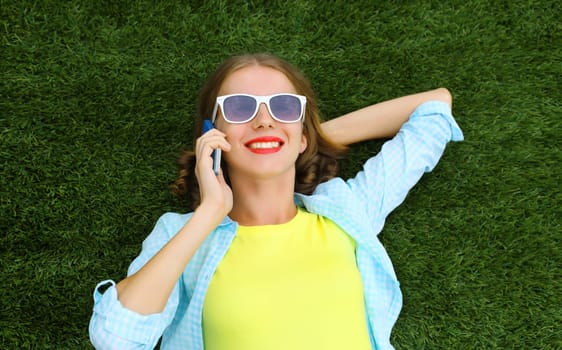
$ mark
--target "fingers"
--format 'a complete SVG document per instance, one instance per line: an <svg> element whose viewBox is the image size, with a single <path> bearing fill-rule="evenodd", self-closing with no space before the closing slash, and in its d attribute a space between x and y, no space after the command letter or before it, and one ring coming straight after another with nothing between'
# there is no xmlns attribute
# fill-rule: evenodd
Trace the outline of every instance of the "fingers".
<svg viewBox="0 0 562 350"><path fill-rule="evenodd" d="M217 212L226 215L232 207L232 192L225 180L222 171L219 167L219 172L218 176L214 173L213 166L213 160L211 156L213 152L218 149L228 152L232 146L226 141L225 134L216 129L212 129L197 139L195 148L196 158L195 174L199 184L201 203L205 203L215 208L219 208Z"/></svg>
<svg viewBox="0 0 562 350"><path fill-rule="evenodd" d="M226 141L225 134L215 128L203 134L200 138L197 139L195 148L196 156L201 159L206 156L210 156L215 149L220 149L227 152L231 149L231 145Z"/></svg>
<svg viewBox="0 0 562 350"><path fill-rule="evenodd" d="M195 148L196 158L196 172L200 175L207 174L208 170L212 170L213 165L213 161L211 156L215 150L222 150L227 152L231 149L231 145L226 141L225 134L216 129L212 129L197 139Z"/></svg>

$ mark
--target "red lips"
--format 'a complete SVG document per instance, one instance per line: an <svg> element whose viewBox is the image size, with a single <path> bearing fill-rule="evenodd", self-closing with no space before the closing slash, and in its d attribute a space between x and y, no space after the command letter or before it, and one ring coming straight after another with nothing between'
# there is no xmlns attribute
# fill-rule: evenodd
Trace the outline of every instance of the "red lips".
<svg viewBox="0 0 562 350"><path fill-rule="evenodd" d="M268 154L278 152L284 144L283 140L277 137L271 136L262 136L264 137L259 137L251 140L245 143L245 146L252 152L258 154Z"/></svg>

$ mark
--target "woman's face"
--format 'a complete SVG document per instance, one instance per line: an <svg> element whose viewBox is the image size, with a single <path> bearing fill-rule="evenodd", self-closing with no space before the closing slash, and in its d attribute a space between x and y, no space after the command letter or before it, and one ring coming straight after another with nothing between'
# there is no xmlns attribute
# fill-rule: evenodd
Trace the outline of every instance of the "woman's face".
<svg viewBox="0 0 562 350"><path fill-rule="evenodd" d="M225 121L220 110L215 122L215 127L226 134L226 138L233 148L228 152L224 152L223 156L228 166L229 175L232 179L239 174L253 178L271 178L276 176L287 175L294 176L295 164L298 155L306 149L307 141L303 133L302 121L291 123L281 123L272 118L265 104L261 104L256 116L247 123L239 124L232 124ZM254 65L236 70L225 79L219 91L219 96L224 95L239 93L261 96L283 93L297 93L293 85L283 73L272 68Z"/></svg>

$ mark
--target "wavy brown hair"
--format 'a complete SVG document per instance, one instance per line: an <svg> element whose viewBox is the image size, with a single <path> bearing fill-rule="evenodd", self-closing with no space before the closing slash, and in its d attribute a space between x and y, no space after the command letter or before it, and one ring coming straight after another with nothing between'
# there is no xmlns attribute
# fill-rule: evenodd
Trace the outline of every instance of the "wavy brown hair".
<svg viewBox="0 0 562 350"><path fill-rule="evenodd" d="M307 146L304 152L300 154L296 161L295 192L306 194L311 194L317 185L336 176L338 171L338 159L342 158L346 151L347 147L333 143L324 135L320 126L321 120L317 102L313 91L309 82L301 72L289 63L273 55L260 53L234 56L226 60L208 79L200 91L198 100L194 139L201 137L203 120L211 116L218 93L224 80L234 71L249 66L258 65L275 69L285 74L296 89L297 94L304 95L307 99L303 129L303 133L307 139ZM189 208L193 210L200 204L199 186L195 174L195 153L191 150L186 150L178 157L178 176L172 186L172 192L180 197L185 197L188 201ZM221 165L225 180L229 183L227 169L223 161Z"/></svg>

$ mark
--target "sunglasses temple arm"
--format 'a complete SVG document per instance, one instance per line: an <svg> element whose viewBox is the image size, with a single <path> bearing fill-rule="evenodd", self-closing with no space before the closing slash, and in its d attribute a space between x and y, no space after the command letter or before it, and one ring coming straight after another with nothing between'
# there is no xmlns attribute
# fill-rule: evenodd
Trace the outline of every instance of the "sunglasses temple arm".
<svg viewBox="0 0 562 350"><path fill-rule="evenodd" d="M214 125L214 123L215 121L217 116L218 108L218 103L215 103L215 105L213 109L211 120Z"/></svg>

